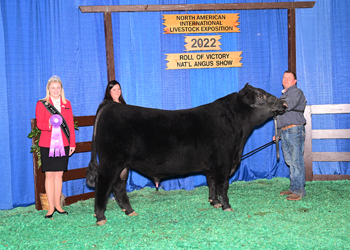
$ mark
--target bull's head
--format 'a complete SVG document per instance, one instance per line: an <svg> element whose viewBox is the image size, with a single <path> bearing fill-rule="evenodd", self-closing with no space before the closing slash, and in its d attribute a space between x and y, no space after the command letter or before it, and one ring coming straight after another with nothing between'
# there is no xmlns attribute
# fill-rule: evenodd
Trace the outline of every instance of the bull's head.
<svg viewBox="0 0 350 250"><path fill-rule="evenodd" d="M287 107L287 103L283 100L279 99L275 96L268 93L262 89L252 87L252 86L247 83L244 88L239 91L239 95L244 103L248 105L253 108L256 108L265 110L270 112L274 115L278 115L284 113Z"/></svg>

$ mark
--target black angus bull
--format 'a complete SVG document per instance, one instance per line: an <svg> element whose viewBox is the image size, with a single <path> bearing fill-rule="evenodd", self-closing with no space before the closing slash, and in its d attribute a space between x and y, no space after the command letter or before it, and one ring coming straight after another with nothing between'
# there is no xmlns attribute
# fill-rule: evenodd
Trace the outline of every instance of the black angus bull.
<svg viewBox="0 0 350 250"><path fill-rule="evenodd" d="M103 101L98 108L95 120L92 144L91 160L87 169L86 179L89 186L95 186L95 212L97 219L97 224L105 224L106 218L104 214L110 192L113 191L116 200L123 211L128 215L137 215L131 207L126 191L126 184L129 169L133 169L153 179L157 187L161 178L201 172L205 174L209 190L209 200L214 207L222 207L223 210L232 211L227 194L229 186L229 178L239 165L244 145L253 128L274 115L283 113L286 108L286 103L265 91L246 84L239 92L232 93L209 104L190 109L171 111L147 108L121 104L110 101ZM99 165L96 158L98 153Z"/></svg>

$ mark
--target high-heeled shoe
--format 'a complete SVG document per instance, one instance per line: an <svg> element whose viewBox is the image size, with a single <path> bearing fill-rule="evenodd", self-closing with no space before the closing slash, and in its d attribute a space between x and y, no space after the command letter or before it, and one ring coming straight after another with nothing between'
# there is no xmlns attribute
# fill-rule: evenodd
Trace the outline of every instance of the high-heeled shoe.
<svg viewBox="0 0 350 250"><path fill-rule="evenodd" d="M53 213L49 215L45 215L44 219L45 217L45 219L50 218L52 218L54 213L56 212L54 211Z"/></svg>
<svg viewBox="0 0 350 250"><path fill-rule="evenodd" d="M68 215L68 212L66 211L61 211L63 212L58 211L55 207L55 212L58 212L60 214L64 214Z"/></svg>

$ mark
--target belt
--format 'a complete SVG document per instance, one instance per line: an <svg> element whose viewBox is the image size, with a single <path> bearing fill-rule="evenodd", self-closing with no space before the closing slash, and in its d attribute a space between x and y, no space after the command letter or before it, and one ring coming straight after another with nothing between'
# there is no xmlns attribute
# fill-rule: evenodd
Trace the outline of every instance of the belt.
<svg viewBox="0 0 350 250"><path fill-rule="evenodd" d="M293 125L289 125L281 128L283 129L281 130L286 130L293 127L299 126L301 125L297 125L291 124Z"/></svg>

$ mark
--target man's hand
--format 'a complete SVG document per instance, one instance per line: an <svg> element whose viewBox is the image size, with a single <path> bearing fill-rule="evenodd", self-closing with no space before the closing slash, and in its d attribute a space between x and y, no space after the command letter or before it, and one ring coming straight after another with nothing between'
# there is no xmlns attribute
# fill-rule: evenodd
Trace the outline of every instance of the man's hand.
<svg viewBox="0 0 350 250"><path fill-rule="evenodd" d="M276 142L276 137L274 135L273 137L273 141ZM278 141L279 139L281 138L277 137Z"/></svg>

